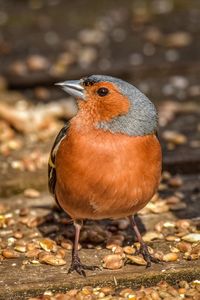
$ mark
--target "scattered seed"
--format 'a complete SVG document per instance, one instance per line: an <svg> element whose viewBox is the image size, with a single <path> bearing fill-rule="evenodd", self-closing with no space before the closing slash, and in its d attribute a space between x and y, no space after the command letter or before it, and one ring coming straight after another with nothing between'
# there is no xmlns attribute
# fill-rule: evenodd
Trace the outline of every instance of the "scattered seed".
<svg viewBox="0 0 200 300"><path fill-rule="evenodd" d="M188 141L187 140L186 136L175 131L171 131L168 130L164 131L162 135L165 141L170 142L176 145L179 145L184 144Z"/></svg>
<svg viewBox="0 0 200 300"><path fill-rule="evenodd" d="M81 293L84 295L91 295L94 290L95 293L95 289L93 290L94 289L90 286L86 286L82 288Z"/></svg>
<svg viewBox="0 0 200 300"><path fill-rule="evenodd" d="M172 205L179 203L180 203L181 199L178 197L174 195L173 195L171 196L170 196L166 198L165 197L165 202L166 200L167 204Z"/></svg>
<svg viewBox="0 0 200 300"><path fill-rule="evenodd" d="M40 248L39 243L29 242L31 243L29 243L26 245L27 249L27 251L31 251L37 249L39 249Z"/></svg>
<svg viewBox="0 0 200 300"><path fill-rule="evenodd" d="M116 246L112 248L112 252L116 254L118 254L122 256L123 256L123 248L119 246Z"/></svg>
<svg viewBox="0 0 200 300"><path fill-rule="evenodd" d="M39 256L39 261L40 263L44 263L55 266L61 266L66 264L66 261L63 259L59 257L57 257L51 254L47 253L40 253Z"/></svg>
<svg viewBox="0 0 200 300"><path fill-rule="evenodd" d="M174 221L167 221L163 223L163 227L168 228L174 228L176 224Z"/></svg>
<svg viewBox="0 0 200 300"><path fill-rule="evenodd" d="M68 296L73 297L77 295L78 291L77 289L73 289L69 291L65 294Z"/></svg>
<svg viewBox="0 0 200 300"><path fill-rule="evenodd" d="M111 254L113 255L108 255L103 258L103 267L108 269L112 269L113 270L122 268L124 264L122 258L122 256L118 254Z"/></svg>
<svg viewBox="0 0 200 300"><path fill-rule="evenodd" d="M118 227L120 230L124 230L127 229L130 223L128 219L120 219L122 220L118 220L117 224L118 222Z"/></svg>
<svg viewBox="0 0 200 300"><path fill-rule="evenodd" d="M168 182L169 186L174 187L174 188L182 186L183 182L182 178L180 176L177 176L170 178Z"/></svg>
<svg viewBox="0 0 200 300"><path fill-rule="evenodd" d="M43 87L39 87L35 88L34 92L37 99L44 101L48 100L50 97L50 93L48 89Z"/></svg>
<svg viewBox="0 0 200 300"><path fill-rule="evenodd" d="M122 246L123 245L123 241L119 239L110 239L107 241L106 248L108 249L112 249L114 247L118 246Z"/></svg>
<svg viewBox="0 0 200 300"><path fill-rule="evenodd" d="M160 298L159 293L155 290L153 290L150 295L152 299L153 300L160 300Z"/></svg>
<svg viewBox="0 0 200 300"><path fill-rule="evenodd" d="M145 265L148 263L144 260L145 259L140 256L126 255L126 256L131 263L139 265Z"/></svg>
<svg viewBox="0 0 200 300"><path fill-rule="evenodd" d="M40 196L40 192L39 191L35 189L30 188L25 190L24 191L24 196L30 198L38 198Z"/></svg>
<svg viewBox="0 0 200 300"><path fill-rule="evenodd" d="M154 257L161 261L163 260L163 255L164 255L162 251L155 251L154 253Z"/></svg>
<svg viewBox="0 0 200 300"><path fill-rule="evenodd" d="M191 225L191 221L186 219L183 219L176 221L176 226L179 228L184 229L182 230L188 229Z"/></svg>
<svg viewBox="0 0 200 300"><path fill-rule="evenodd" d="M200 280L194 280L192 283L192 285L200 285Z"/></svg>
<svg viewBox="0 0 200 300"><path fill-rule="evenodd" d="M180 281L179 282L179 287L186 289L190 288L189 287L189 285L187 281L182 280Z"/></svg>
<svg viewBox="0 0 200 300"><path fill-rule="evenodd" d="M16 245L14 248L15 250L19 252L24 253L26 252L26 246L24 246Z"/></svg>
<svg viewBox="0 0 200 300"><path fill-rule="evenodd" d="M171 253L164 254L163 257L163 261L167 262L176 261L178 258L178 254L177 253L169 252Z"/></svg>
<svg viewBox="0 0 200 300"><path fill-rule="evenodd" d="M57 246L55 242L50 239L45 238L45 239L40 240L39 245L40 243L40 247L44 250L48 252L56 252L57 250Z"/></svg>
<svg viewBox="0 0 200 300"><path fill-rule="evenodd" d="M185 209L187 207L186 203L182 202L175 204L170 206L170 210L174 211L181 210Z"/></svg>
<svg viewBox="0 0 200 300"><path fill-rule="evenodd" d="M26 63L29 70L34 72L35 71L44 71L48 69L49 65L50 65L48 60L44 57L40 55L30 55L27 59Z"/></svg>
<svg viewBox="0 0 200 300"><path fill-rule="evenodd" d="M111 287L103 287L101 288L101 292L102 292L106 295L112 295L114 291L115 290Z"/></svg>
<svg viewBox="0 0 200 300"><path fill-rule="evenodd" d="M64 249L60 248L60 250L59 248L56 254L56 257L63 258L64 259L66 255L66 253Z"/></svg>
<svg viewBox="0 0 200 300"><path fill-rule="evenodd" d="M38 260L34 259L30 261L33 265L37 265L41 263L38 261Z"/></svg>
<svg viewBox="0 0 200 300"><path fill-rule="evenodd" d="M39 254L41 251L40 249L32 249L34 250L30 250L26 252L25 256L28 258L38 258Z"/></svg>
<svg viewBox="0 0 200 300"><path fill-rule="evenodd" d="M164 291L159 291L159 296L163 299L170 299L171 296L168 292Z"/></svg>
<svg viewBox="0 0 200 300"><path fill-rule="evenodd" d="M19 256L19 254L15 251L11 249L7 248L8 249L4 249L2 252L2 254L5 258L10 259L18 258Z"/></svg>
<svg viewBox="0 0 200 300"><path fill-rule="evenodd" d="M14 244L16 240L14 237L9 237L7 240L8 247L9 246L15 245Z"/></svg>
<svg viewBox="0 0 200 300"><path fill-rule="evenodd" d="M23 238L23 232L21 231L16 231L13 235L14 238L19 239Z"/></svg>
<svg viewBox="0 0 200 300"><path fill-rule="evenodd" d="M156 27L153 27L153 26L149 28L148 29L145 34L145 39L150 42L157 45L158 43L159 45L161 41L163 37L163 36L160 30Z"/></svg>
<svg viewBox="0 0 200 300"><path fill-rule="evenodd" d="M162 174L162 179L165 181L167 181L171 178L171 174L167 171L163 171Z"/></svg>
<svg viewBox="0 0 200 300"><path fill-rule="evenodd" d="M195 242L199 242L200 240L200 233L191 233L189 234L188 234L182 237L182 240L193 243Z"/></svg>
<svg viewBox="0 0 200 300"><path fill-rule="evenodd" d="M147 234L146 232L144 236L143 234L143 239L145 242L149 242L153 240L161 239L165 238L164 237L162 233L159 233L155 231L148 231Z"/></svg>
<svg viewBox="0 0 200 300"><path fill-rule="evenodd" d="M23 217L23 216L27 216L29 214L30 210L28 207L24 207L20 209L19 214L19 215Z"/></svg>
<svg viewBox="0 0 200 300"><path fill-rule="evenodd" d="M0 203L0 218L1 221L1 218L4 216L2 215L1 214L5 214L7 212L8 208L4 203Z"/></svg>
<svg viewBox="0 0 200 300"><path fill-rule="evenodd" d="M24 76L27 72L27 68L25 64L23 63L25 62L20 61L16 61L12 63L9 67L10 72L14 75L20 76Z"/></svg>
<svg viewBox="0 0 200 300"><path fill-rule="evenodd" d="M165 201L161 200L154 203L150 202L149 202L146 207L152 212L156 214L163 213L169 211L169 207Z"/></svg>
<svg viewBox="0 0 200 300"><path fill-rule="evenodd" d="M102 31L95 29L84 29L80 31L78 37L82 43L87 44L91 44L89 45L96 44L100 44L105 38L105 33Z"/></svg>
<svg viewBox="0 0 200 300"><path fill-rule="evenodd" d="M128 298L129 295L132 294L133 294L133 290L129 288L124 288L126 289L121 290L119 294L119 295L123 297Z"/></svg>
<svg viewBox="0 0 200 300"><path fill-rule="evenodd" d="M179 288L178 290L179 294L184 296L186 292L186 289L184 288Z"/></svg>
<svg viewBox="0 0 200 300"><path fill-rule="evenodd" d="M200 241L198 244L194 245L192 245L191 254L196 254L200 255Z"/></svg>
<svg viewBox="0 0 200 300"><path fill-rule="evenodd" d="M186 32L176 32L166 35L166 36L163 41L164 45L167 47L169 47L180 48L188 46L192 41L192 37L190 33Z"/></svg>
<svg viewBox="0 0 200 300"><path fill-rule="evenodd" d="M158 232L162 232L163 231L163 227L164 221L162 221L158 222L155 226L155 230Z"/></svg>
<svg viewBox="0 0 200 300"><path fill-rule="evenodd" d="M170 245L169 247L171 252L175 253L179 253L181 251L179 249Z"/></svg>
<svg viewBox="0 0 200 300"><path fill-rule="evenodd" d="M179 242L181 239L180 238L175 236L169 235L164 238L168 241L177 242Z"/></svg>
<svg viewBox="0 0 200 300"><path fill-rule="evenodd" d="M90 47L89 46L82 48L78 56L78 61L81 67L85 68L86 67L87 67L97 59L97 51L94 47Z"/></svg>
<svg viewBox="0 0 200 300"><path fill-rule="evenodd" d="M125 254L127 254L131 255L135 253L136 252L135 248L134 248L130 246L126 246L122 248L124 249L123 250Z"/></svg>
<svg viewBox="0 0 200 300"><path fill-rule="evenodd" d="M61 247L62 247L67 250L72 250L73 246L73 243L69 240L65 240L61 242Z"/></svg>

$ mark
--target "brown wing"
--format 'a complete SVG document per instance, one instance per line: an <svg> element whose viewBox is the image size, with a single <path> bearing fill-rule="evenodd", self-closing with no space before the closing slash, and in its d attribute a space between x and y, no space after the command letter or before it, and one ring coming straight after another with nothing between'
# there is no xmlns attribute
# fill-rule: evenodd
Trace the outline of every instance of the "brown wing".
<svg viewBox="0 0 200 300"><path fill-rule="evenodd" d="M57 136L52 147L50 154L48 165L48 185L50 193L52 193L55 197L56 174L56 170L55 165L56 154L60 144L63 139L67 134L67 133L69 126L69 121L60 131Z"/></svg>

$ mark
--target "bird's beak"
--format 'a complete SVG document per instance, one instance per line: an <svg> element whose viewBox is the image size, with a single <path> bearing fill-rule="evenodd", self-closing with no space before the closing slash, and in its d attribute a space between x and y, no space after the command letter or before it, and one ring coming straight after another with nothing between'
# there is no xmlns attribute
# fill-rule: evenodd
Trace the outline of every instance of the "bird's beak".
<svg viewBox="0 0 200 300"><path fill-rule="evenodd" d="M82 85L81 85L79 80L69 80L71 81L67 81L56 83L54 84L60 86L62 89L70 95L76 98L83 100L85 100L85 98L84 89Z"/></svg>

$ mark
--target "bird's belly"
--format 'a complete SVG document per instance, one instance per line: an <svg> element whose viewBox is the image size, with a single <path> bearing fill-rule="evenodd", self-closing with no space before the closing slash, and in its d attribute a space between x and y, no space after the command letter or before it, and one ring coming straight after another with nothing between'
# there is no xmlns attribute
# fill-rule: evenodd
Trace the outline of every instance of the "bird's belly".
<svg viewBox="0 0 200 300"><path fill-rule="evenodd" d="M59 149L56 160L56 170L57 176L56 191L56 195L60 205L73 219L90 219L117 218L133 214L145 206L155 192L160 180L161 166L161 152L160 145L156 137L153 135L142 137L131 137L108 134L106 137L104 132L103 137L97 136L91 140L96 142L91 143L89 137L80 139L75 143L66 138L62 143Z"/></svg>

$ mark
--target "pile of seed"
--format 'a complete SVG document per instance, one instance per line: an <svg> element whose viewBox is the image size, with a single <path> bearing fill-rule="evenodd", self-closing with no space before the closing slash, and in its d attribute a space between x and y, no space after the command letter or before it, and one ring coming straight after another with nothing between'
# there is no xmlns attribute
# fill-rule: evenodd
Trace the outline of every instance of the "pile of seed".
<svg viewBox="0 0 200 300"><path fill-rule="evenodd" d="M59 232L59 224L51 225L44 230L50 230L50 234L55 239L44 237L37 227L44 221L45 217L39 217L32 211L28 209L21 209L21 210L0 215L0 225L1 229L0 238L0 260L22 257L24 258L23 264L37 264L44 263L57 266L66 264L65 257L70 254L72 247L72 242L69 238L74 232L69 230L68 238ZM128 246L126 240L128 221L127 219L116 221L113 225L103 226L94 223L86 225L81 234L81 243L85 244L87 248L95 248L99 249L106 248L111 250L111 254L106 255L103 259L102 266L108 269L118 269L122 267L127 263L142 265L146 265L146 263L141 255L137 254L139 247L139 243L132 243ZM160 260L165 262L174 261L181 259L194 260L200 258L200 234L194 224L189 220L182 219L177 221L161 221L155 225L155 230L146 232L143 237L146 242L151 242L155 240L162 240L168 242L168 251L162 252L159 247L155 249L148 247L150 253ZM61 224L67 222L67 218L61 218L59 221ZM107 240L105 245L102 243ZM79 244L79 249L82 247Z"/></svg>
<svg viewBox="0 0 200 300"><path fill-rule="evenodd" d="M143 235L144 242L151 242L154 240L162 240L167 242L168 249L164 253L159 247L156 249L154 249L149 246L148 247L150 253L159 260L164 262L177 261L181 259L191 260L195 260L200 258L200 233L190 220L183 219L176 221L161 221L155 225L155 231L149 231ZM132 245L123 247L123 235L119 236L112 236L110 243L108 242L106 246L107 249L111 249L113 253L104 257L103 262L103 267L110 269L118 269L122 267L125 263L130 263L140 265L146 265L146 262L141 255L137 255L139 248L139 243L135 243ZM112 240L116 237L117 240Z"/></svg>
<svg viewBox="0 0 200 300"><path fill-rule="evenodd" d="M7 259L15 259L22 258L22 264L47 264L57 266L65 265L67 256L71 253L74 230L69 218L63 213L51 209L42 211L41 209L24 207L22 208L11 208L8 204L0 203L0 261ZM139 243L133 243L133 233L129 229L129 222L127 218L108 222L94 222L86 223L81 233L79 248L81 250L81 245L89 249L109 249L111 253L103 257L101 264L102 267L108 269L120 269L126 264L147 265L139 251ZM148 230L143 236L144 241L148 243L149 252L159 260L164 262L177 261L181 259L190 260L195 260L200 258L200 233L198 225L187 219L180 219L178 220L163 220L157 223L153 230ZM177 210L182 204L182 196L181 193L162 199L156 194L146 207L141 211L141 215L152 213L157 214L176 208ZM162 188L175 187L182 185L182 181L181 177L171 177L169 173L164 173L163 177ZM36 198L40 199L41 195L37 190L28 189L24 191L24 196L28 198ZM166 245L165 250L161 247L162 241ZM156 246L155 241L161 241L160 246Z"/></svg>
<svg viewBox="0 0 200 300"><path fill-rule="evenodd" d="M29 298L29 300L94 300L98 299L107 300L121 300L125 299L134 300L180 300L184 299L191 300L196 300L200 299L200 280L196 280L190 283L184 281L180 281L176 287L171 286L165 282L160 282L157 286L146 288L142 287L138 290L134 290L130 288L122 289L120 291L111 287L98 287L94 288L90 286L86 286L79 290L75 289L69 291L65 293L60 293L53 295L53 293L47 290L42 296L33 298Z"/></svg>

